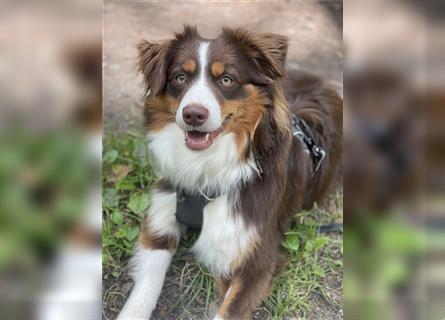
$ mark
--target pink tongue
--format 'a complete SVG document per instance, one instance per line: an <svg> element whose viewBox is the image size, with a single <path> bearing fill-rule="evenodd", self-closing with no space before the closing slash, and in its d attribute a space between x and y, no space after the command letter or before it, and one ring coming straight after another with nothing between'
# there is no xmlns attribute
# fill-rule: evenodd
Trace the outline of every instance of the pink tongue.
<svg viewBox="0 0 445 320"><path fill-rule="evenodd" d="M193 150L197 150L198 151L206 149L212 144L209 133L200 132L196 131L188 131L190 132L186 132L186 143L187 147Z"/></svg>

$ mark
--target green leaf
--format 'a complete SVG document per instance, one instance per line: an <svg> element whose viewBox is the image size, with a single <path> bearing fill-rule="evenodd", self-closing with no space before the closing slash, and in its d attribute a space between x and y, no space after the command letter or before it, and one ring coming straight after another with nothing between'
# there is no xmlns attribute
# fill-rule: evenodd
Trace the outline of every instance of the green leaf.
<svg viewBox="0 0 445 320"><path fill-rule="evenodd" d="M114 211L112 214L111 218L114 223L118 225L121 225L123 222L123 217L122 213L118 211Z"/></svg>
<svg viewBox="0 0 445 320"><path fill-rule="evenodd" d="M327 237L319 237L314 240L314 249L317 250L323 247L327 244L328 244L329 240Z"/></svg>
<svg viewBox="0 0 445 320"><path fill-rule="evenodd" d="M102 240L102 247L107 247L114 244L115 243L111 240L105 237L103 237Z"/></svg>
<svg viewBox="0 0 445 320"><path fill-rule="evenodd" d="M112 166L111 173L108 178L108 181L114 184L118 183L124 179L133 169L131 165L116 164Z"/></svg>
<svg viewBox="0 0 445 320"><path fill-rule="evenodd" d="M131 195L128 203L127 206L130 210L136 214L140 215L145 212L149 205L149 198L148 193L144 193L138 194L137 193Z"/></svg>
<svg viewBox="0 0 445 320"><path fill-rule="evenodd" d="M108 189L105 189L103 196L102 204L104 208L113 208L119 205L119 197L118 192L116 189L110 188L106 188Z"/></svg>
<svg viewBox="0 0 445 320"><path fill-rule="evenodd" d="M127 230L129 229L123 228L119 229L116 233L115 231L114 236L115 237L119 239L123 239L122 238L126 237L127 233Z"/></svg>
<svg viewBox="0 0 445 320"><path fill-rule="evenodd" d="M127 230L126 238L130 241L133 241L138 236L139 232L139 228L136 226L133 227Z"/></svg>
<svg viewBox="0 0 445 320"><path fill-rule="evenodd" d="M305 245L305 251L307 252L311 252L311 254L314 250L314 240L310 239L312 240L308 240Z"/></svg>
<svg viewBox="0 0 445 320"><path fill-rule="evenodd" d="M126 179L119 181L116 185L116 189L121 191L125 190L126 191L131 191L135 189L136 187L134 183L126 180Z"/></svg>
<svg viewBox="0 0 445 320"><path fill-rule="evenodd" d="M289 234L286 238L282 246L289 250L294 251L298 251L299 247L299 240L296 234Z"/></svg>
<svg viewBox="0 0 445 320"><path fill-rule="evenodd" d="M133 241L128 241L127 239L123 239L123 243L124 247L128 249L132 249L133 247Z"/></svg>
<svg viewBox="0 0 445 320"><path fill-rule="evenodd" d="M116 160L119 154L119 152L117 150L113 149L105 153L105 155L103 157L103 161L111 164L112 163Z"/></svg>

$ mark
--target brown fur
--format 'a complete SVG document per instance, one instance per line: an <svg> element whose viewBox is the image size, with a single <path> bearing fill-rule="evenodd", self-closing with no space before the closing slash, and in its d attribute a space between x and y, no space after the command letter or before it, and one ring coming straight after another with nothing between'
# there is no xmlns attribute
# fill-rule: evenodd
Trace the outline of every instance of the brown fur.
<svg viewBox="0 0 445 320"><path fill-rule="evenodd" d="M217 285L219 298L218 301L220 305L223 302L224 298L225 295L230 286L231 280L227 278L223 277L217 279Z"/></svg>
<svg viewBox="0 0 445 320"><path fill-rule="evenodd" d="M145 125L147 130L154 132L160 130L170 123L175 121L175 114L179 106L179 101L173 97L165 95L164 96L160 96L150 99L150 103L146 103L145 112L145 118L146 120Z"/></svg>
<svg viewBox="0 0 445 320"><path fill-rule="evenodd" d="M254 224L260 231L261 245L255 246L239 265L239 269L233 272L234 277L241 277L245 285L232 300L228 309L226 303L220 313L228 319L247 319L268 293L273 276L280 271L283 261L281 245L283 236L293 215L304 207L309 208L316 201L322 200L335 178L341 153L342 103L339 97L319 80L309 75L298 73L290 76L286 85L291 85L295 90L288 95L289 110L305 119L312 129L316 142L326 150L328 155L319 172L312 178L312 161L304 152L302 142L285 133L279 134L276 129L280 123L273 111L265 114L255 133L255 152L262 156L263 176L245 187L241 192L241 213L248 224Z"/></svg>
<svg viewBox="0 0 445 320"><path fill-rule="evenodd" d="M268 33L256 33L250 32L244 29L238 29L224 28L222 36L227 39L232 43L236 43L249 58L253 60L257 68L263 71L270 81L274 81L277 77L283 77L286 73L284 65L287 53L288 41L285 36Z"/></svg>
<svg viewBox="0 0 445 320"><path fill-rule="evenodd" d="M214 62L211 67L211 71L214 77L220 77L224 72L224 64L221 62Z"/></svg>
<svg viewBox="0 0 445 320"><path fill-rule="evenodd" d="M196 61L192 59L188 59L190 60L186 60L182 65L185 71L192 74L196 71L197 65L196 66Z"/></svg>
<svg viewBox="0 0 445 320"><path fill-rule="evenodd" d="M146 219L143 224L140 234L139 241L143 248L155 250L159 249L163 249L168 250L172 252L176 250L178 240L176 237L168 236L158 236L153 232L151 231L149 226L150 222L149 219Z"/></svg>
<svg viewBox="0 0 445 320"><path fill-rule="evenodd" d="M321 201L327 194L338 173L342 147L342 99L318 78L300 72L291 74L285 79L286 99L284 97L281 85L278 81L272 89L274 105L274 109L267 109L255 131L253 148L255 154L259 156L263 170L263 176L241 190L241 212L246 222L255 225L260 231L261 245L257 245L244 256L244 261L238 263L240 269L233 271L233 277L240 277L245 284L236 296L230 295L231 301L223 303L218 313L228 319L248 319L253 311L269 292L272 279L280 270L284 260L282 255L281 242L290 220L294 214L303 208L310 208L315 201ZM304 119L311 127L316 142L326 150L327 156L319 172L312 179L312 160L304 153L304 147L300 141L290 135L289 119L291 112Z"/></svg>
<svg viewBox="0 0 445 320"><path fill-rule="evenodd" d="M265 104L265 99L254 86L246 85L244 88L248 96L244 99L240 101L236 100L227 102L222 105L222 112L225 119L229 118L229 120L224 127L225 131L233 132L235 135L240 154L244 154L249 141L253 140L254 134L257 126L262 117L263 113L266 111Z"/></svg>
<svg viewBox="0 0 445 320"><path fill-rule="evenodd" d="M336 181L335 177L340 169L340 159L342 152L343 102L336 92L324 84L322 80L314 76L304 73L298 72L290 73L286 88L293 87L296 91L288 90L289 105L291 112L304 119L311 128L317 143L322 146L328 151L322 169L311 182L311 185L304 198L303 209L307 210L311 208L314 202L324 199L332 184Z"/></svg>
<svg viewBox="0 0 445 320"><path fill-rule="evenodd" d="M218 315L223 319L227 319L246 320L251 319L251 313L269 293L273 278L273 273L270 272L254 275L246 269L239 272L230 282L230 290L218 310Z"/></svg>
<svg viewBox="0 0 445 320"><path fill-rule="evenodd" d="M158 94L162 89L163 84L166 76L164 71L166 67L166 62L165 58L166 54L169 49L169 43L159 44L151 44L144 40L138 46L139 54L139 68L145 79L146 89L146 93L149 93L153 96Z"/></svg>

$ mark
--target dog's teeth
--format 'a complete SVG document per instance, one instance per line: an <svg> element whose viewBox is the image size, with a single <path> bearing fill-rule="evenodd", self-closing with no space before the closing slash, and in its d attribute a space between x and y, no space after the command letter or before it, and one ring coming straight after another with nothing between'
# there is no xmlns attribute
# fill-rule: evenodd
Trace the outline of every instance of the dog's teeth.
<svg viewBox="0 0 445 320"><path fill-rule="evenodd" d="M210 134L211 133L207 133L205 136L205 141L209 140Z"/></svg>

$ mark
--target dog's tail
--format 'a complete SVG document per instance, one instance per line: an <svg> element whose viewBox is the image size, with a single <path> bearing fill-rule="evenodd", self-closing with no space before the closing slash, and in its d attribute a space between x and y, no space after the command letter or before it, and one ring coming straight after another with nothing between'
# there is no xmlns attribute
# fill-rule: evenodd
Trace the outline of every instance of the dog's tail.
<svg viewBox="0 0 445 320"><path fill-rule="evenodd" d="M340 182L341 174L342 137L343 119L343 103L342 99L336 91L328 86L320 79L314 76L300 72L289 73L286 85L287 98L289 102L289 107L292 114L302 119L308 124L313 136L314 142L324 150L326 154L324 159L318 171L313 173L312 179L309 183L310 186L309 191L305 196L303 203L303 209L309 209L313 206L314 202L321 202L333 187Z"/></svg>

